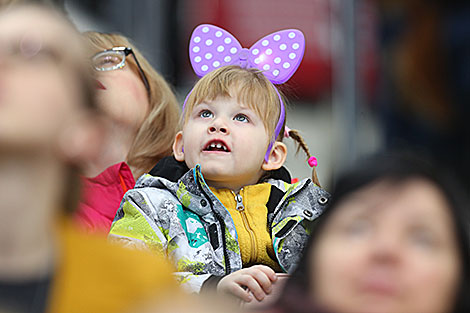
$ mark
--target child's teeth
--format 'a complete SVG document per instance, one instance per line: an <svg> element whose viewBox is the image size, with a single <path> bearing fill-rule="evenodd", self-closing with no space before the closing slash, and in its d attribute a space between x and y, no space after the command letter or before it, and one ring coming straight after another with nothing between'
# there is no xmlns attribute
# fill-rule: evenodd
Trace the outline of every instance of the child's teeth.
<svg viewBox="0 0 470 313"><path fill-rule="evenodd" d="M212 149L223 149L224 151L228 151L228 149L224 144L218 143L212 143L207 146L207 149L211 148Z"/></svg>

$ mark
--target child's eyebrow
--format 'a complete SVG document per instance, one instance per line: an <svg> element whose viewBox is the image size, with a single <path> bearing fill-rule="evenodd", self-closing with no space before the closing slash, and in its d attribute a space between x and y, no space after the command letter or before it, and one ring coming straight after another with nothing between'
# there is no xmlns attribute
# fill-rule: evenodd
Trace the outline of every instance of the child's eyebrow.
<svg viewBox="0 0 470 313"><path fill-rule="evenodd" d="M194 110L195 109L202 106L203 107L213 107L213 105L211 103L203 101L203 102L200 103L194 106Z"/></svg>

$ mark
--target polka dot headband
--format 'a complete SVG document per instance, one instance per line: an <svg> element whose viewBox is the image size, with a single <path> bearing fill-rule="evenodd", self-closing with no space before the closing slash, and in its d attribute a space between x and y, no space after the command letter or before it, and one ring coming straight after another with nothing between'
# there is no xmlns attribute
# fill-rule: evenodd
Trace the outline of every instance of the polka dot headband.
<svg viewBox="0 0 470 313"><path fill-rule="evenodd" d="M189 47L190 57L191 64L196 74L201 77L214 70L221 67L231 65L237 65L243 68L254 68L258 69L274 84L281 84L286 82L295 72L299 66L303 57L305 46L305 39L303 33L296 29L288 29L279 31L266 36L257 41L250 49L243 48L236 38L231 34L225 30L216 26L208 24L202 24L195 28L192 34ZM282 99L277 89L275 89L280 101L280 117L275 129L274 135L270 142L264 160L268 161L270 152L275 141L281 131L285 118L285 111ZM187 101L191 91L186 98L183 104L183 113Z"/></svg>

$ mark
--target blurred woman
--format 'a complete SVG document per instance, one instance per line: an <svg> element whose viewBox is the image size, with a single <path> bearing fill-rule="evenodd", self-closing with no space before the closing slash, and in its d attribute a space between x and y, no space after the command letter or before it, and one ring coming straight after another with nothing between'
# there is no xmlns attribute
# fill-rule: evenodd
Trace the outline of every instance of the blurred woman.
<svg viewBox="0 0 470 313"><path fill-rule="evenodd" d="M459 313L470 312L468 292L470 287L469 262L470 258L468 204L462 200L453 184L437 174L436 167L429 167L421 161L405 157L389 157L368 161L339 180L328 209L313 232L308 247L298 268L289 281L277 306L272 312L395 313Z"/></svg>
<svg viewBox="0 0 470 313"><path fill-rule="evenodd" d="M84 189L82 202L77 217L80 223L89 231L108 232L124 193L135 185L135 179L147 172L163 157L171 155L172 139L176 134L179 116L179 108L175 97L169 85L155 70L135 47L131 45L127 38L120 35L94 32L86 32L85 37L89 40L93 66L95 70L98 102L107 119L109 128L103 144L103 153L87 165L87 176L92 178L84 178Z"/></svg>
<svg viewBox="0 0 470 313"><path fill-rule="evenodd" d="M68 214L75 209L80 166L96 156L101 146L101 114L94 100L95 89L81 36L61 14L48 7L36 6L14 6L0 12L0 244L0 312L120 312L141 298L157 291L161 294L166 290L173 290L174 283L168 265L161 259L109 245L105 239L82 235L68 221Z"/></svg>

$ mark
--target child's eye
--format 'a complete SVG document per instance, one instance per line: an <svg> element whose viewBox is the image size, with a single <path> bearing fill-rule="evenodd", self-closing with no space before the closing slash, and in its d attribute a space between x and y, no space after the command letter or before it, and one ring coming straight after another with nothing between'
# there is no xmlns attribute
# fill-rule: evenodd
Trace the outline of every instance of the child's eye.
<svg viewBox="0 0 470 313"><path fill-rule="evenodd" d="M249 122L249 119L246 115L242 114L237 114L234 118L235 121L243 122L247 123L245 122Z"/></svg>
<svg viewBox="0 0 470 313"><path fill-rule="evenodd" d="M213 113L210 111L208 110L204 110L200 112L199 115L200 117L205 118L209 118L213 117Z"/></svg>

